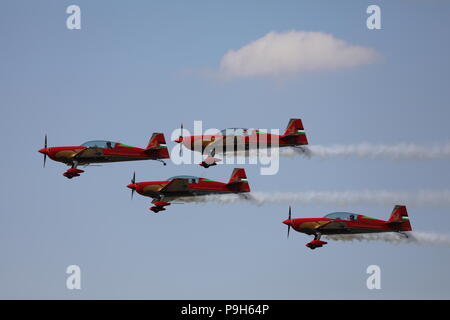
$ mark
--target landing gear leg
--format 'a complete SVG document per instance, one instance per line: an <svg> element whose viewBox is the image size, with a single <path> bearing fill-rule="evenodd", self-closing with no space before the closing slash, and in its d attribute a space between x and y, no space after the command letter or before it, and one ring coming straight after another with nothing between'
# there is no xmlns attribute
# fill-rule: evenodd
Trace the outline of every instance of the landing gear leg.
<svg viewBox="0 0 450 320"><path fill-rule="evenodd" d="M78 169L77 170L78 162L76 161L75 160L72 164L71 168L69 169L64 173L63 172L63 176L68 177L66 178L71 179L74 177L81 176L79 175L85 171Z"/></svg>
<svg viewBox="0 0 450 320"><path fill-rule="evenodd" d="M221 161L220 159L214 158L216 152L215 151L215 147L210 153L205 160L202 161L199 165L205 168L209 168L209 167L217 165L217 162Z"/></svg>
<svg viewBox="0 0 450 320"><path fill-rule="evenodd" d="M163 201L163 197L156 201L152 201L153 206L150 208L149 209L155 213L157 213L160 211L164 211L166 210L165 206L169 206L170 204L169 202Z"/></svg>
<svg viewBox="0 0 450 320"><path fill-rule="evenodd" d="M326 244L328 243L320 240L321 236L321 233L319 232L315 232L314 235L314 241L313 239L310 243L306 244L306 246L313 250L316 248L321 247Z"/></svg>

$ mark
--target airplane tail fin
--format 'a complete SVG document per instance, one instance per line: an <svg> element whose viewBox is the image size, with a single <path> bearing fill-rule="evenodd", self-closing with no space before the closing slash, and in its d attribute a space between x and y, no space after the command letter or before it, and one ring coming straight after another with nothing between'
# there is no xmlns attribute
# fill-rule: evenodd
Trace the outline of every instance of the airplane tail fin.
<svg viewBox="0 0 450 320"><path fill-rule="evenodd" d="M412 229L409 219L407 211L406 206L400 205L396 205L393 210L390 217L387 222L388 225L394 226L400 230L398 231L411 231Z"/></svg>
<svg viewBox="0 0 450 320"><path fill-rule="evenodd" d="M152 154L154 154L156 158L160 159L164 158L168 158L170 157L168 152L165 138L163 134L164 133L153 133L145 150L145 152Z"/></svg>
<svg viewBox="0 0 450 320"><path fill-rule="evenodd" d="M250 188L248 182L245 170L242 168L235 168L233 171L229 181L226 186L233 190L233 191L240 192L250 192Z"/></svg>
<svg viewBox="0 0 450 320"><path fill-rule="evenodd" d="M308 141L305 132L301 119L290 119L289 123L284 134L283 133L282 139L286 141L287 142L297 145L308 145Z"/></svg>

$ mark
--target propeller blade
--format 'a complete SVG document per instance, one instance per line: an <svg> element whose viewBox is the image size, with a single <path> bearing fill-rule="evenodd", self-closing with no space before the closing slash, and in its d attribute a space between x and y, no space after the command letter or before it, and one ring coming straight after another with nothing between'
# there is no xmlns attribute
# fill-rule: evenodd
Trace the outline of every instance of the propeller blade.
<svg viewBox="0 0 450 320"><path fill-rule="evenodd" d="M131 181L132 184L135 184L135 171L133 174L133 177ZM131 196L131 200L132 200L134 195L135 189L132 189Z"/></svg>
<svg viewBox="0 0 450 320"><path fill-rule="evenodd" d="M183 139L183 123L181 123L180 130L180 137L179 135L180 144L179 157L182 157L183 151L182 145Z"/></svg>
<svg viewBox="0 0 450 320"><path fill-rule="evenodd" d="M44 158L43 167L45 168L46 161L47 155L47 153L44 153ZM47 149L47 134L45 134L45 137L44 148Z"/></svg>
<svg viewBox="0 0 450 320"><path fill-rule="evenodd" d="M290 222L288 226L287 238L289 238L289 237L291 226ZM291 206L289 206L289 209L288 220L291 220Z"/></svg>

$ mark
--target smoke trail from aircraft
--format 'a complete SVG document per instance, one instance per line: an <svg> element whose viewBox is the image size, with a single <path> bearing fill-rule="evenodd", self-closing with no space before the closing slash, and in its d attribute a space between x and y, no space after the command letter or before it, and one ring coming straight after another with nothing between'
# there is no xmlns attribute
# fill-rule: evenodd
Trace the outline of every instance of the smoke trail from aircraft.
<svg viewBox="0 0 450 320"><path fill-rule="evenodd" d="M269 157L277 153L283 157L295 157L300 156L308 158L316 157L324 159L336 157L355 157L365 159L418 160L435 160L450 159L450 142L428 146L424 146L408 143L403 143L395 145L379 145L366 143L343 145L333 145L329 146L317 145L313 145L297 147L290 147L266 149L261 153L257 150L226 152L222 156L231 158L236 157L253 158L260 157L264 158Z"/></svg>
<svg viewBox="0 0 450 320"><path fill-rule="evenodd" d="M339 206L362 205L387 205L392 206L396 204L402 204L410 206L421 206L450 208L450 190L424 190L413 192L407 192L383 190L360 190L356 191L315 191L293 192L252 192L245 195L210 195L191 198L179 199L186 202L195 202L200 203L204 202L227 203L233 203L241 201L247 201L257 205L270 204L285 204L316 205Z"/></svg>
<svg viewBox="0 0 450 320"><path fill-rule="evenodd" d="M408 236L407 238L397 233L384 233L362 234L358 234L352 235L348 234L344 235L331 235L323 236L330 240L341 241L381 241L388 242L396 244L408 243L417 244L425 244L449 246L450 248L450 236L446 234L442 234L425 232L405 232Z"/></svg>
<svg viewBox="0 0 450 320"><path fill-rule="evenodd" d="M427 160L450 159L450 142L428 146L422 146L409 143L405 143L394 145L376 145L367 143L343 145L334 145L330 146L316 145L304 146L301 148L280 148L280 155L286 157L292 157L297 156L326 158L337 157L343 157L374 158L382 158L399 160L402 159Z"/></svg>

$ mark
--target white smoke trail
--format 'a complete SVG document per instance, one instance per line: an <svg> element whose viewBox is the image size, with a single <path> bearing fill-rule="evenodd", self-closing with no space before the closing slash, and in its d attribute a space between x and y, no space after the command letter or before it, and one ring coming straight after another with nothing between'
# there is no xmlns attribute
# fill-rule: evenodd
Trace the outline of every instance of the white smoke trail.
<svg viewBox="0 0 450 320"><path fill-rule="evenodd" d="M361 158L373 158L402 159L429 160L446 159L450 159L450 142L437 145L423 146L409 143L405 143L394 145L376 145L367 143L344 145L335 145L329 146L315 145L305 146L301 148L280 148L280 155L287 157L291 157L298 156L327 158L336 157L349 157L353 156Z"/></svg>
<svg viewBox="0 0 450 320"><path fill-rule="evenodd" d="M291 157L302 156L307 158L316 157L325 159L335 157L353 157L369 159L373 159L380 158L398 160L406 159L419 160L429 160L450 159L450 141L439 145L425 146L403 143L395 145L378 145L366 143L343 145L333 145L329 146L317 145L313 145L298 147L291 147L264 149L262 153L257 150L229 152L223 153L222 156L231 158L235 157L254 158L260 157L264 158L268 157L277 152L280 156L287 157Z"/></svg>
<svg viewBox="0 0 450 320"><path fill-rule="evenodd" d="M426 232L406 232L408 237L403 236L397 233L379 233L347 235L331 235L323 236L330 240L341 241L383 241L398 244L406 243L425 244L450 246L450 236L445 234L432 233Z"/></svg>
<svg viewBox="0 0 450 320"><path fill-rule="evenodd" d="M240 201L248 201L257 205L270 204L285 204L316 205L339 206L362 205L388 205L392 206L399 204L410 206L416 206L439 207L450 208L450 190L424 190L413 192L408 192L381 190L360 190L356 191L315 191L293 192L252 192L244 196L235 194L225 195L210 195L181 199L180 200L187 202L195 202L200 203L204 202L227 203L232 203Z"/></svg>

